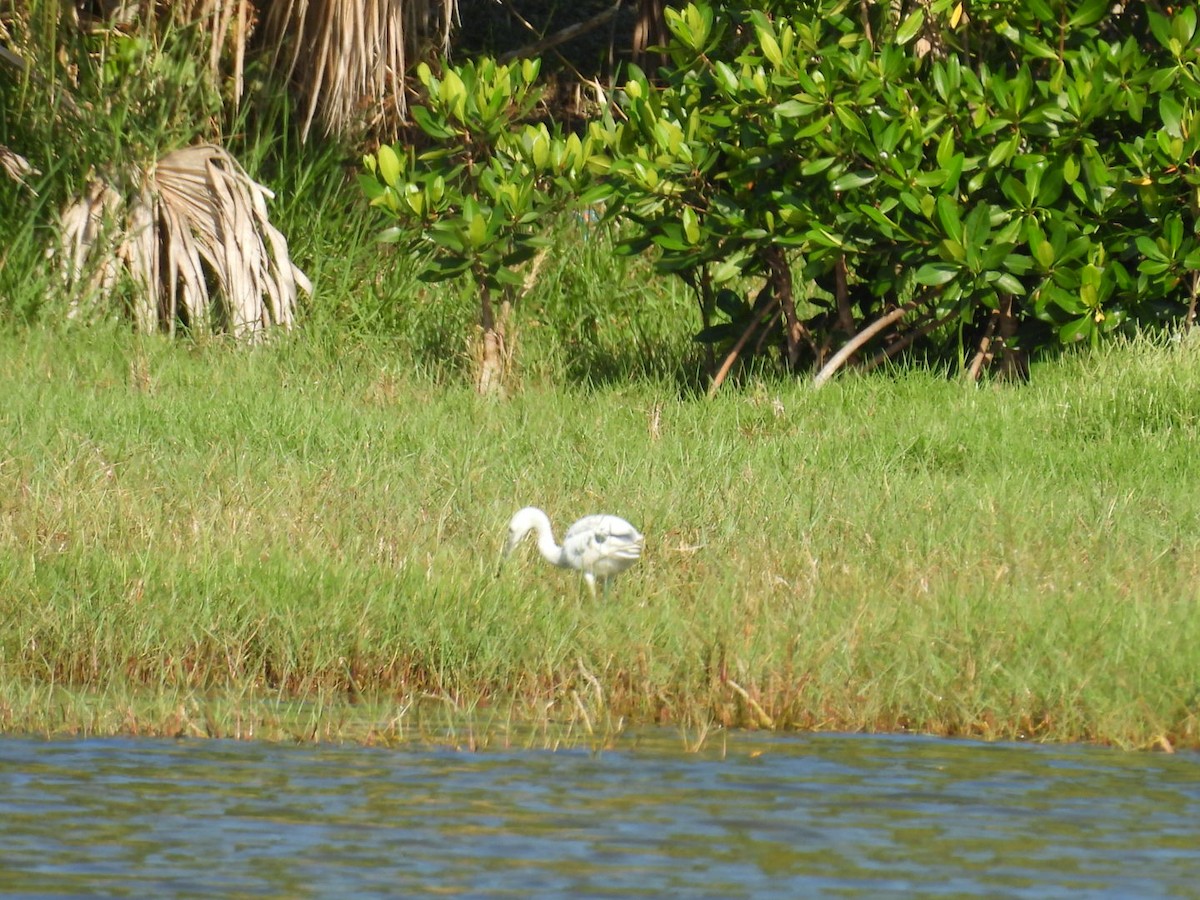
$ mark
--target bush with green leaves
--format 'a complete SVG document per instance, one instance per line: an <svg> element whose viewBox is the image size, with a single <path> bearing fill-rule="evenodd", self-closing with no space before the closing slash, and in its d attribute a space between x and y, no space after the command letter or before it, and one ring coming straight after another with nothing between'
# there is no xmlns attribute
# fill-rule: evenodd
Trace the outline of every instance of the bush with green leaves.
<svg viewBox="0 0 1200 900"><path fill-rule="evenodd" d="M635 226L625 250L658 249L660 269L681 275L699 294L704 326L698 339L721 344L726 355L717 383L741 354L779 343L789 366L821 366L820 381L849 358L867 366L913 348L954 359L974 376L997 352L1010 370L1020 371L1024 353L1041 346L1092 339L1130 322L1192 321L1200 264L1197 208L1200 204L1200 38L1195 7L1181 6L1169 17L1149 5L1129 4L1113 12L1106 0L1034 0L973 6L950 0L895 4L809 0L786 16L726 3L719 14L702 2L667 11L669 63L657 84L635 69L620 93L619 110L591 128L608 153L592 162L614 191L610 204Z"/></svg>
<svg viewBox="0 0 1200 900"><path fill-rule="evenodd" d="M360 181L370 202L398 222L383 233L384 240L401 243L421 260L421 278L434 282L468 275L477 287L482 331L477 386L483 394L502 388L506 370L505 329L508 312L526 278L522 268L550 243L543 232L547 218L570 202L589 202L593 197L585 191L593 140L564 134L542 122L530 121L538 101L538 61L527 60L506 66L485 58L458 66L444 66L440 78L423 62L416 70L425 95L410 111L429 149L384 145L363 160L368 173Z"/></svg>

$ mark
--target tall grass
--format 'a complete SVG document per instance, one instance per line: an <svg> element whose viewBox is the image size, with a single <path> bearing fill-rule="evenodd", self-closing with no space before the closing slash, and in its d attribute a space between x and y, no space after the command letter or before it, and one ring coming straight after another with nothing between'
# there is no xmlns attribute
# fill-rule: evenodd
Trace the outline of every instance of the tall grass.
<svg viewBox="0 0 1200 900"><path fill-rule="evenodd" d="M1199 490L1190 476L1200 417L1197 347L1135 342L1037 364L1031 386L973 388L920 369L843 378L822 391L745 370L712 402L700 400L694 301L672 281L654 278L645 260L616 257L608 230L567 217L514 314L515 379L505 402L483 401L467 387L477 303L467 284L421 285L412 261L380 244L342 147L299 142L285 100L239 118L227 140L251 173L277 192L270 212L315 286L298 333L244 349L217 339L172 343L111 321L86 330L61 323L70 302L44 258L58 201L126 138L157 147L191 125L107 126L56 153L46 141L34 192L0 180L0 454L0 729L395 739L465 720L487 731L523 723L572 735L612 732L632 722L838 729L905 729L996 737L1107 741L1130 746L1200 745L1200 619L1196 613ZM570 574L546 567L529 547L497 576L498 553L508 515L529 502L546 507L560 530L584 512L626 515L649 535L646 559L620 579L608 603L591 602ZM58 124L48 105L23 134L50 133ZM3 102L27 112L30 99L9 84ZM21 136L0 119L0 139Z"/></svg>
<svg viewBox="0 0 1200 900"><path fill-rule="evenodd" d="M531 307L522 350L542 368L505 402L482 401L463 383L421 370L388 339L300 335L246 352L217 342L187 345L105 329L29 330L0 337L0 582L0 728L245 732L245 721L279 722L279 709L302 701L295 735L375 736L429 702L462 714L602 731L633 722L841 729L903 729L997 737L1107 741L1130 746L1200 744L1200 617L1196 617L1200 499L1191 471L1200 417L1197 348L1137 342L1035 366L1032 386L974 388L918 371L844 379L817 393L802 383L755 382L706 402L680 391L671 371L627 382L547 382L566 344L537 342ZM560 529L580 513L609 510L628 517L649 535L645 560L619 580L608 603L590 601L571 574L545 566L529 547L496 576L506 518L527 502L546 507ZM86 697L117 698L130 715L80 713Z"/></svg>

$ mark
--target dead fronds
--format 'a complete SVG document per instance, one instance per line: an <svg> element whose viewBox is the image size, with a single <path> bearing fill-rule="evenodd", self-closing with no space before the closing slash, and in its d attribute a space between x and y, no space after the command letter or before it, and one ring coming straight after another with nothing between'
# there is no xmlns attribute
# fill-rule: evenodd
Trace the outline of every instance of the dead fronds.
<svg viewBox="0 0 1200 900"><path fill-rule="evenodd" d="M33 189L25 179L30 176L41 175L40 171L36 169L22 156L0 144L0 168L13 180L22 186L32 191Z"/></svg>
<svg viewBox="0 0 1200 900"><path fill-rule="evenodd" d="M269 221L265 200L274 194L251 178L230 154L216 145L204 144L170 152L149 170L123 173L129 185L94 176L86 194L67 206L61 216L61 266L73 296L71 315L78 318L111 308L127 285L126 307L138 329L173 331L180 322L195 332L225 331L239 338L253 338L273 324L289 329L295 322L298 289L311 293L310 281L290 260L286 238Z"/></svg>
<svg viewBox="0 0 1200 900"><path fill-rule="evenodd" d="M286 50L291 59L282 65L277 56L275 68L285 69L289 78L302 73L296 84L306 101L303 132L306 137L315 118L319 119L327 133L342 134L364 125L386 133L406 114L403 80L409 57L417 54L424 45L437 43L444 53L448 48L450 23L457 15L457 0L288 0L270 5L264 21L268 42Z"/></svg>

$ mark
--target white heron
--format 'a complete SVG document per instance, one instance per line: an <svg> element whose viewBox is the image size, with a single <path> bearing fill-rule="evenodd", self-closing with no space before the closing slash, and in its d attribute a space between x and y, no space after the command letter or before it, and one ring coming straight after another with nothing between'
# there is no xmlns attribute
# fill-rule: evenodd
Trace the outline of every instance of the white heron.
<svg viewBox="0 0 1200 900"><path fill-rule="evenodd" d="M508 538L503 554L506 559L530 531L536 531L538 548L542 556L555 566L581 571L593 598L596 596L596 580L600 580L606 593L609 579L632 566L640 558L644 537L634 526L620 517L604 514L586 516L577 521L567 530L561 547L555 542L549 517L537 507L526 507L515 513L510 521Z"/></svg>

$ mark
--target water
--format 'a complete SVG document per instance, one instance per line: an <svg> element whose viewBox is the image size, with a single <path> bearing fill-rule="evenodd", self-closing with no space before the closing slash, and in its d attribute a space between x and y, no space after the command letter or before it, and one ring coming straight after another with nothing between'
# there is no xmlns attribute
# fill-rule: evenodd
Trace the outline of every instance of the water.
<svg viewBox="0 0 1200 900"><path fill-rule="evenodd" d="M736 736L688 756L676 734L624 738L614 750L456 752L452 750L307 747L217 741L87 740L63 741L0 739L0 895L31 897L341 897L345 896L740 897L1200 897L1200 755L1120 754L1098 748L1013 746L915 738L840 736Z"/></svg>

